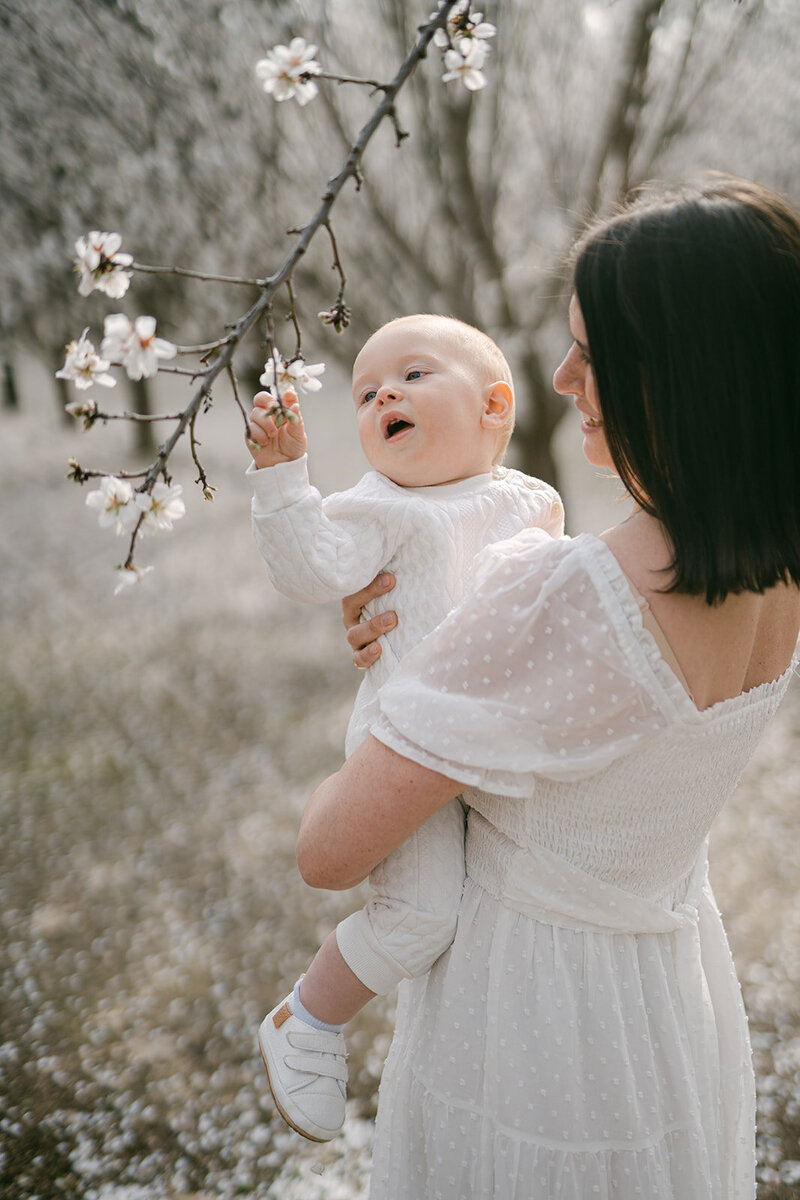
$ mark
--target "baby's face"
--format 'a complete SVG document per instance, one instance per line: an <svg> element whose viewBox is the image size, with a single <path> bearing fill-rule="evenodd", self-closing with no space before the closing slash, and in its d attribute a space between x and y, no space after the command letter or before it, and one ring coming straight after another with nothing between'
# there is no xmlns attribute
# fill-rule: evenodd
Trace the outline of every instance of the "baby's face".
<svg viewBox="0 0 800 1200"><path fill-rule="evenodd" d="M432 329L423 321L382 328L368 340L356 359L353 374L353 389L361 446L372 467L403 487L442 485L490 471L496 444L496 434L481 425L489 385L478 378L466 355L442 331Z"/></svg>

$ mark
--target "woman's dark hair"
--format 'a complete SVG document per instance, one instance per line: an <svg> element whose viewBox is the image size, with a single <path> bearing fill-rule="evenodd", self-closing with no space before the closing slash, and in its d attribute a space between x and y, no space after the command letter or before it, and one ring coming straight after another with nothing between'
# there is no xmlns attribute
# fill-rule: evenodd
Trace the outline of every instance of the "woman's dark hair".
<svg viewBox="0 0 800 1200"><path fill-rule="evenodd" d="M784 199L756 183L721 176L701 186L638 201L623 212L591 228L576 248L574 282L585 325L609 450L624 486L642 507L662 523L674 549L670 590L704 595L710 604L745 590L760 592L781 581L800 583L800 220Z"/></svg>

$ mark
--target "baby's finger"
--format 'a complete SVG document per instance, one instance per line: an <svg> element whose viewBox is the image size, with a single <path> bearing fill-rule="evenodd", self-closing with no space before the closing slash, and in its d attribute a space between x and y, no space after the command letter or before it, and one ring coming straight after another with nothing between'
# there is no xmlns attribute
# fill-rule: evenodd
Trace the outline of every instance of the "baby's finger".
<svg viewBox="0 0 800 1200"><path fill-rule="evenodd" d="M251 414L247 424L247 428L245 432L246 441L251 444L262 446L266 444L267 436L260 423Z"/></svg>

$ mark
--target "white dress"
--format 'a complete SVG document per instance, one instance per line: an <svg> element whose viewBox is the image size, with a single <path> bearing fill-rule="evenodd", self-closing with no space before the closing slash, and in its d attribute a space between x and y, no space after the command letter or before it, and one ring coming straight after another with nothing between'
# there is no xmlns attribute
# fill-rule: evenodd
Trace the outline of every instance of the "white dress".
<svg viewBox="0 0 800 1200"><path fill-rule="evenodd" d="M754 1193L754 1087L745 1016L727 942L706 876L707 834L784 692L797 658L781 678L699 712L661 654L617 561L604 543L588 535L551 543L534 529L484 552L476 592L410 655L382 691L377 737L400 753L468 785L467 877L454 943L426 976L403 984L394 1040L381 1083L371 1200L752 1200Z"/></svg>

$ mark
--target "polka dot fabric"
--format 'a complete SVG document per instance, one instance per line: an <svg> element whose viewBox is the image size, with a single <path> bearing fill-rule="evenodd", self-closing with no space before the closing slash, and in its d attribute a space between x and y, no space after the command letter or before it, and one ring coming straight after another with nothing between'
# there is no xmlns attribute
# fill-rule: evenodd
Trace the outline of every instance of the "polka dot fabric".
<svg viewBox="0 0 800 1200"><path fill-rule="evenodd" d="M484 553L475 594L409 656L380 695L382 719L372 732L400 753L468 785L467 877L454 943L426 977L402 984L397 1029L381 1086L371 1200L750 1200L754 1194L754 1095L746 1022L722 924L704 875L706 834L788 684L789 670L781 679L699 713L661 656L616 560L602 541L587 536L548 544L534 529Z"/></svg>

